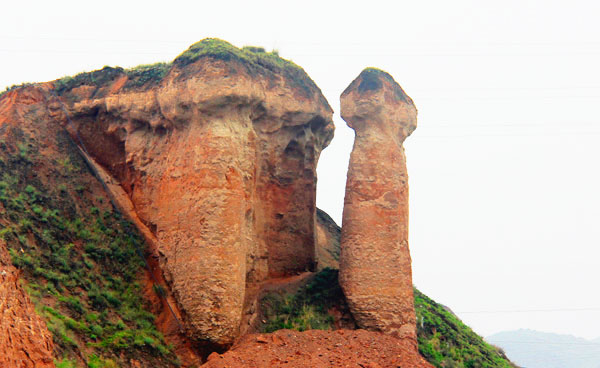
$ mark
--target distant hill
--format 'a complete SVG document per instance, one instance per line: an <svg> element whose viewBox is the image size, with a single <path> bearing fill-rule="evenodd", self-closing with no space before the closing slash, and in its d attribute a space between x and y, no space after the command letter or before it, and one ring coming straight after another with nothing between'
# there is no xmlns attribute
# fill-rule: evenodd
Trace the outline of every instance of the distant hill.
<svg viewBox="0 0 600 368"><path fill-rule="evenodd" d="M485 338L488 342L502 348L513 362L525 368L600 368L600 338L593 340L588 340L570 335L564 335L521 329L514 331L507 331L498 333Z"/></svg>

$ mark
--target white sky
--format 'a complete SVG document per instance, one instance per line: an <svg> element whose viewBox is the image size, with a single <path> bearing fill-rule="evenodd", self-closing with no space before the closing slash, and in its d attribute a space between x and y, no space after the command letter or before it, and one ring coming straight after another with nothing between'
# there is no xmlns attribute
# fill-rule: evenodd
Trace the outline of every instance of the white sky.
<svg viewBox="0 0 600 368"><path fill-rule="evenodd" d="M600 293L596 292L600 276L600 177L598 161L600 154L600 20L600 2L590 1L386 1L224 1L218 2L142 1L14 1L3 3L0 18L0 88L21 82L50 80L111 65L129 66L171 60L194 42L206 37L220 37L238 46L254 45L278 49L281 55L301 65L319 85L335 111L336 138L324 152L319 165L318 205L341 221L346 169L354 135L339 117L339 95L366 65L389 71L413 99L419 110L419 129L406 141L411 191L410 245L412 250L414 283L425 293L452 309L482 336L508 329L527 328L591 338L600 336ZM555 310L550 312L500 313L517 310ZM584 308L591 311L555 311Z"/></svg>

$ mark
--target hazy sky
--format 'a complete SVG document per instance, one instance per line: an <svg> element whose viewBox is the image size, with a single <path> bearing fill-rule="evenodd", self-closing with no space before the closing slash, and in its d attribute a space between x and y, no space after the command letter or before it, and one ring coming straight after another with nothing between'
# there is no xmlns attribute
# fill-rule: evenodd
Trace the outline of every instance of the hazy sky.
<svg viewBox="0 0 600 368"><path fill-rule="evenodd" d="M0 88L29 81L44 81L112 65L128 66L171 60L191 44L205 37L220 37L238 46L256 45L279 50L281 56L300 64L318 84L335 111L336 137L319 162L318 205L340 222L342 210L346 170L354 135L339 116L339 95L366 65L388 70L413 99L419 110L419 127L405 143L410 177L410 241L415 285L438 302L447 305L483 336L506 329L527 328L591 338L600 336L600 248L600 144L600 20L600 2L590 1L372 1L192 1L106 1L90 2L80 1L14 1L3 4L0 19Z"/></svg>

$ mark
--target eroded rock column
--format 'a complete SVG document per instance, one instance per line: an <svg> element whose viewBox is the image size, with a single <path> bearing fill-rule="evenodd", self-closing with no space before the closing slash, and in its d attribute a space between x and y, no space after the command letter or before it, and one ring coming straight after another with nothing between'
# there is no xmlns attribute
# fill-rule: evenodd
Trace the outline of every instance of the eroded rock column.
<svg viewBox="0 0 600 368"><path fill-rule="evenodd" d="M366 68L341 95L341 116L356 133L350 160L346 188L341 239L340 274L340 283L348 300L351 311L359 327L414 340L416 345L416 322L413 300L411 261L408 244L408 185L403 142L416 128L417 111L412 101L390 75L377 69Z"/></svg>

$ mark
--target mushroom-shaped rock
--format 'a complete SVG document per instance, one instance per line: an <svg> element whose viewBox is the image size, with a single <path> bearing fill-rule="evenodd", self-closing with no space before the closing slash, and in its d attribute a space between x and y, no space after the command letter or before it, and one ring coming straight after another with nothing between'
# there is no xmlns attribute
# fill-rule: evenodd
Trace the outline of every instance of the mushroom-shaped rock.
<svg viewBox="0 0 600 368"><path fill-rule="evenodd" d="M410 256L408 244L408 185L403 140L416 129L417 111L412 101L390 75L378 69L368 68L363 71L341 95L341 115L350 127L355 130L355 140L350 160L345 195L341 241L340 272L340 282L354 317L361 328L380 331L400 337L413 339L416 347L416 329Z"/></svg>
<svg viewBox="0 0 600 368"><path fill-rule="evenodd" d="M260 48L238 48L222 40L206 39L193 45L164 70L154 67L108 76L108 70L96 72L94 81L106 74L110 81L99 87L90 83L60 92L68 102L73 124L94 160L111 174L127 193L140 220L156 238L160 265L183 317L187 335L198 341L226 348L238 336L245 311L256 301L245 292L269 276L292 274L313 269L315 256L316 166L320 153L333 137L332 111L319 89L300 67Z"/></svg>

